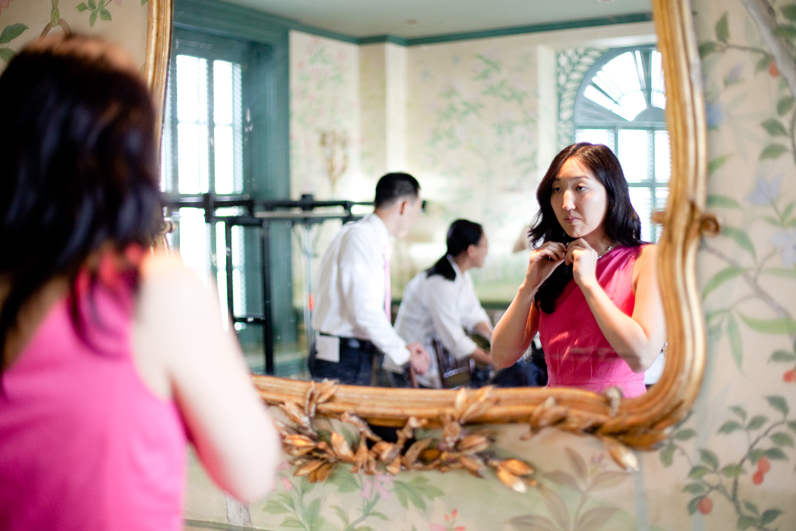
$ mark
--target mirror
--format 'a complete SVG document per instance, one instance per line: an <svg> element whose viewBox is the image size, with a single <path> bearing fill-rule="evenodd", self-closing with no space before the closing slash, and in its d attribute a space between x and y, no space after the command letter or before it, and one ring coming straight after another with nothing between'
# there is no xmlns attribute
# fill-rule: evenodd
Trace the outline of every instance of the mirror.
<svg viewBox="0 0 796 531"><path fill-rule="evenodd" d="M704 107L689 1L685 0L653 0L652 7L666 81L666 118L671 140L671 177L666 213L660 217L663 224L659 256L659 275L667 325L667 363L660 381L643 397L617 401L605 396L570 388L540 389L496 389L491 391L490 407L469 418L468 422L489 423L538 421L539 413L554 403L561 413L554 424L561 429L614 437L631 446L647 448L665 437L665 429L675 423L693 403L700 385L704 360L704 335L695 284L694 263L697 242L702 232L715 230L715 220L703 214L706 170ZM317 415L336 417L352 412L374 424L401 426L412 416L440 424L445 413L455 411L458 394L451 391L427 391L339 386L328 399L317 404ZM264 400L270 404L303 403L311 383L264 376L253 376Z"/></svg>

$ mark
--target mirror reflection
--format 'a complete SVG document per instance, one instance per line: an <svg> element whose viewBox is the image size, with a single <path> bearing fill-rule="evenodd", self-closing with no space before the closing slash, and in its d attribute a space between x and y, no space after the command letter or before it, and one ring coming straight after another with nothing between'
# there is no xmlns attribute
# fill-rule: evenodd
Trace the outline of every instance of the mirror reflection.
<svg viewBox="0 0 796 531"><path fill-rule="evenodd" d="M162 182L169 199L168 215L177 225L169 240L190 265L217 283L222 306L230 311L252 371L308 380L311 346L331 363L332 336L373 342L371 385L474 386L505 379L508 385L545 385L546 376L541 342L531 341L511 376L491 362L491 330L509 306L525 276L531 253L527 227L538 207L534 192L558 150L574 142L604 143L617 155L627 179L630 198L641 222L641 241L654 242L660 236L649 215L665 205L669 175L668 137L663 116L665 93L652 22L442 41L431 44L350 43L291 30L289 68L278 70L290 94L281 100L263 74L274 68L273 46L176 27L164 125ZM318 324L322 310L323 260L345 222L358 222L371 216L377 179L391 171L406 171L420 182L418 203L427 203L403 237L392 238L388 283L382 266L380 283L371 290L381 296L380 311L396 342L421 345L426 357L408 350L393 357L383 338L327 329ZM444 259L466 281L456 296L476 300L472 315L460 316L457 330L427 335L428 324L408 304L423 275ZM457 218L481 225L487 257L481 264L459 262L446 241ZM274 156L273 112L289 123L290 164ZM625 14L650 10L636 2ZM385 303L388 285L390 325Z"/></svg>

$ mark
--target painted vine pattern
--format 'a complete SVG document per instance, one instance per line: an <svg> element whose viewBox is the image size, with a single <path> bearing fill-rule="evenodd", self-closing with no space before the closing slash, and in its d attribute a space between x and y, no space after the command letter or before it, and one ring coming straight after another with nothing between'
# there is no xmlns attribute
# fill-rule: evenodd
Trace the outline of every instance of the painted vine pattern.
<svg viewBox="0 0 796 531"><path fill-rule="evenodd" d="M351 473L348 469L338 466L326 481L335 486L338 494L358 493L362 504L357 508L332 504L324 505L325 496L309 497L316 485L303 476L294 480L283 473L280 474L281 489L268 500L263 509L267 513L285 516L279 524L279 528L301 529L305 531L318 531L322 529L332 529L342 531L373 531L380 528L378 522L388 521L388 517L378 509L379 505L389 505L396 499L405 510L412 506L423 512L429 512L429 502L443 495L442 490L430 484L427 478L420 476L399 480L388 474L381 474L366 476ZM286 463L283 470L292 468Z"/></svg>
<svg viewBox="0 0 796 531"><path fill-rule="evenodd" d="M726 512L727 506L716 507L718 500L723 500L737 516L737 526L739 530L755 529L761 531L773 531L777 527L772 527L784 512L779 508L762 508L751 501L751 490L763 483L772 466L772 461L790 461L784 449L794 448L794 436L792 432L796 432L796 417L792 416L786 399L781 396L767 396L767 401L770 408L774 410L773 418L763 414L750 415L746 408L739 406L731 406L732 417L721 425L717 434L723 436L742 437L745 441L744 452L733 461L722 463L716 453L707 448L698 448L699 459L693 460L683 443L697 437L696 431L685 426L688 417L675 429L660 453L661 462L667 467L672 466L675 455L680 455L689 462L690 468L688 476L689 482L683 490L691 496L688 506L689 514L701 513L708 516L714 509Z"/></svg>

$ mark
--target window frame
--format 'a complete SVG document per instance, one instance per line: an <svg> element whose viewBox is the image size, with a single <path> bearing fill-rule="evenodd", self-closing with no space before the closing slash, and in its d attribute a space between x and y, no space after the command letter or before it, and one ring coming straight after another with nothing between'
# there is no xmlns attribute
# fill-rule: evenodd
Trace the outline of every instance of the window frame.
<svg viewBox="0 0 796 531"><path fill-rule="evenodd" d="M244 113L249 109L249 115L244 114L249 131L244 135L243 178L243 192L257 201L290 199L289 132L289 27L287 22L258 11L213 0L173 0L173 35L197 35L218 45L219 53L223 50L222 41L226 39L249 43L248 68L244 71L242 84ZM257 282L246 282L246 308L263 307L263 290L261 285L263 256L268 256L269 282L273 337L280 343L294 343L297 339L297 320L293 305L291 232L289 227L272 224L269 228L268 249L263 253L260 236L256 230L244 230L244 262L245 276ZM243 345L258 342L259 331L252 334L245 331L238 334ZM173 64L178 50L172 45L171 58ZM211 230L214 252L216 229Z"/></svg>
<svg viewBox="0 0 796 531"><path fill-rule="evenodd" d="M652 86L648 83L645 92L646 109L638 115L646 115L651 108L661 112L653 112L653 119L636 119L629 121L618 117L614 120L599 120L587 118L585 106L598 104L592 102L585 95L586 88L592 85L592 80L610 62L624 53L639 51L646 53L658 50L656 45L638 45L629 47L613 48L607 51L591 65L582 79L574 99L573 110L573 141L577 141L578 132L584 130L601 130L608 131L613 141L608 147L620 158L619 133L623 130L638 130L647 132L648 166L647 174L643 180L634 182L628 181L628 188L649 189L651 213L658 209L659 190L669 190L669 180L663 181L658 179L656 173L657 165L655 143L655 132L667 132L664 109L652 107ZM661 233L660 228L647 219L642 221L642 225L649 224L652 241L657 241ZM650 69L650 62L646 61L645 68Z"/></svg>

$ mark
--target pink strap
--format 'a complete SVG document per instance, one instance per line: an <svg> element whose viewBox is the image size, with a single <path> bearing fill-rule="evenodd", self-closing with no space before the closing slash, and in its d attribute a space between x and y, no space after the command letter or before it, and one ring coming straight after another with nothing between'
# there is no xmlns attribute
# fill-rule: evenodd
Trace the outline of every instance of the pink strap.
<svg viewBox="0 0 796 531"><path fill-rule="evenodd" d="M388 321L391 322L391 286L390 263L390 250L388 245L384 251L385 267L384 265L385 279L385 311Z"/></svg>

